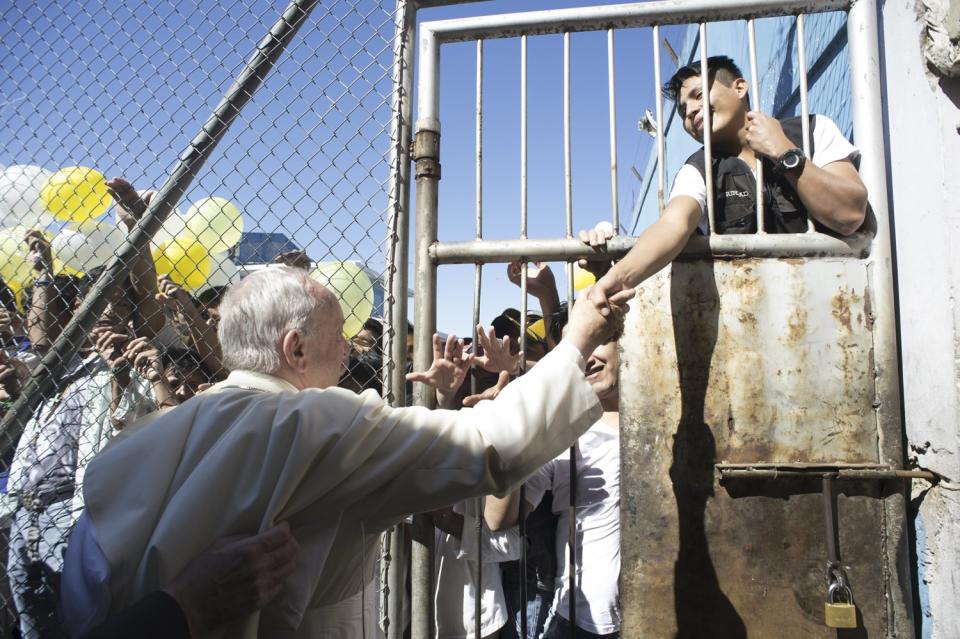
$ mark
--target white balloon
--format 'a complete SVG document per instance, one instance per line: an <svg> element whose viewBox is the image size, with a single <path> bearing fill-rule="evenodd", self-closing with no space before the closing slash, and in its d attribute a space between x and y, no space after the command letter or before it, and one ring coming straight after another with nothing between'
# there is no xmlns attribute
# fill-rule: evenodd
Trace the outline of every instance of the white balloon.
<svg viewBox="0 0 960 639"><path fill-rule="evenodd" d="M205 284L194 293L199 293L209 288L219 286L228 286L240 280L239 270L236 264L230 260L227 253L216 253L211 255L211 271Z"/></svg>
<svg viewBox="0 0 960 639"><path fill-rule="evenodd" d="M13 165L3 169L0 173L0 227L10 227L20 225L32 228L45 227L55 221L45 209L40 198L40 193L52 173L40 167L31 165Z"/></svg>
<svg viewBox="0 0 960 639"><path fill-rule="evenodd" d="M61 260L63 264L75 270L85 272L108 263L123 245L126 237L125 231L109 223L92 220L77 227L65 228L52 240L51 245L54 256Z"/></svg>

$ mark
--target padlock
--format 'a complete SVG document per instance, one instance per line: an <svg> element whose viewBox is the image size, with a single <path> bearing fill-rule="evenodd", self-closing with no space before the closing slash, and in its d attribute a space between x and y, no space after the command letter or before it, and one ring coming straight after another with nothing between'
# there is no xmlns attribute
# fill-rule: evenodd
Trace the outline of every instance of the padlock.
<svg viewBox="0 0 960 639"><path fill-rule="evenodd" d="M850 588L839 583L833 583L828 590L827 600L825 604L825 623L828 627L837 628L857 628L857 615ZM847 599L841 602L837 599Z"/></svg>

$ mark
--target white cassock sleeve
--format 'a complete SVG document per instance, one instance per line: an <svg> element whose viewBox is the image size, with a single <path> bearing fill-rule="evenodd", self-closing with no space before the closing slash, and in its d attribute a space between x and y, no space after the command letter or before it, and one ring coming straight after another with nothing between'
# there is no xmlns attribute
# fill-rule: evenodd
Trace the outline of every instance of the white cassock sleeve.
<svg viewBox="0 0 960 639"><path fill-rule="evenodd" d="M425 512L475 496L506 492L574 442L603 413L597 398L583 376L583 359L574 347L563 342L526 375L508 385L496 400L482 402L472 409L453 411L390 407L371 391L358 395L338 388L305 390L297 393L233 389L199 396L143 426L127 429L90 464L84 481L87 512L110 568L111 610L117 610L169 582L193 559L219 538L265 530L280 521L288 521L301 548L295 572L265 613L295 628L307 609L339 601L361 588L365 540L409 513Z"/></svg>

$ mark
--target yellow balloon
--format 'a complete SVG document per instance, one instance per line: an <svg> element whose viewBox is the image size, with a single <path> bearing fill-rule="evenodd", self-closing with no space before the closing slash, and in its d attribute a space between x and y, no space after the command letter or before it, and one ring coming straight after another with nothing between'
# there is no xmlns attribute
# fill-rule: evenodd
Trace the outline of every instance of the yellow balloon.
<svg viewBox="0 0 960 639"><path fill-rule="evenodd" d="M209 253L205 247L192 236L181 235L167 244L161 245L158 250L152 251L158 275L168 275L172 281L178 284L188 291L193 291L201 287L206 282L211 270L211 261Z"/></svg>
<svg viewBox="0 0 960 639"><path fill-rule="evenodd" d="M573 280L574 290L578 292L596 283L596 278L593 273L582 268L577 263L573 263Z"/></svg>
<svg viewBox="0 0 960 639"><path fill-rule="evenodd" d="M352 262L329 261L320 263L312 272L311 276L327 288L339 300L344 317L343 334L349 340L362 329L364 323L370 316L374 304L373 288L369 278L364 270Z"/></svg>
<svg viewBox="0 0 960 639"><path fill-rule="evenodd" d="M23 241L24 231L18 227L11 229L0 229L0 275L11 288L21 287L32 278L32 265L27 259L27 248Z"/></svg>
<svg viewBox="0 0 960 639"><path fill-rule="evenodd" d="M111 200L103 175L94 169L76 166L61 168L49 178L41 191L41 201L46 210L60 220L81 223L103 215L109 207Z"/></svg>
<svg viewBox="0 0 960 639"><path fill-rule="evenodd" d="M242 215L238 207L228 200L220 197L209 197L200 200L189 208L185 216L186 230L195 237L207 249L209 254L225 252L232 247L240 240L243 230L243 220Z"/></svg>

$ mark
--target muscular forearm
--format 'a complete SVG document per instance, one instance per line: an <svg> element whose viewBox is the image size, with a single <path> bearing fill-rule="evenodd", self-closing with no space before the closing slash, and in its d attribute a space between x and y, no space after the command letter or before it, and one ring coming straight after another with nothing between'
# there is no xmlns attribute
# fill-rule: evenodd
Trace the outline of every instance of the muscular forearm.
<svg viewBox="0 0 960 639"><path fill-rule="evenodd" d="M800 175L787 174L787 178L796 191L811 217L832 230L842 235L852 234L861 226L864 220L867 202L867 192L852 166L840 170L853 175L840 175L824 168L818 167L811 162L806 162Z"/></svg>
<svg viewBox="0 0 960 639"><path fill-rule="evenodd" d="M680 196L674 200L685 200L674 205L683 210L673 213L666 211L663 216L640 235L635 244L625 257L613 266L604 278L613 278L627 287L634 287L672 262L686 245L695 228L698 217L699 207L695 200L686 196Z"/></svg>

